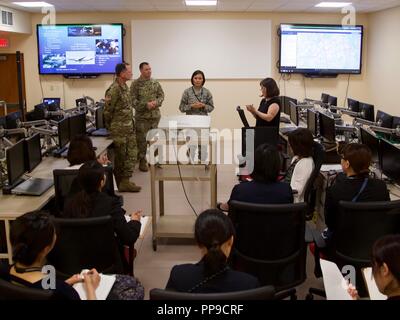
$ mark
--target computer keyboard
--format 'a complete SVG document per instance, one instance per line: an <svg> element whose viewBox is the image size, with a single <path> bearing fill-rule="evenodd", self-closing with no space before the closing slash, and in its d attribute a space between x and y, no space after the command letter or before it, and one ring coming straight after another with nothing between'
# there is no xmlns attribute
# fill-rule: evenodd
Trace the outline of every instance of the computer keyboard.
<svg viewBox="0 0 400 320"><path fill-rule="evenodd" d="M289 123L287 124L291 123L290 119L285 117L280 117L280 122L285 123Z"/></svg>

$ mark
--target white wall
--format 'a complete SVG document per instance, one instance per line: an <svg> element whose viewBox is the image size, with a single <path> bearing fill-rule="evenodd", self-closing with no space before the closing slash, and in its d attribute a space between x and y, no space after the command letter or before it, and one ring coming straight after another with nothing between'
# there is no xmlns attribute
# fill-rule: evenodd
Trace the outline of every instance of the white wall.
<svg viewBox="0 0 400 320"><path fill-rule="evenodd" d="M0 5L0 11L2 10L10 12L14 13L13 14L13 26L3 25L2 25L0 21L0 31L17 33L30 34L32 33L31 17L30 13L25 12L10 8Z"/></svg>
<svg viewBox="0 0 400 320"><path fill-rule="evenodd" d="M194 24L196 19L266 19L272 21L272 55L271 59L272 71L271 76L278 80L280 75L275 67L279 52L279 40L276 31L280 23L322 23L341 24L342 15L335 14L271 13L149 13L69 13L56 15L56 23L90 23L123 22L126 29L125 44L125 61L131 61L131 19L193 19ZM28 36L16 35L10 35L11 48L7 50L0 49L0 53L19 50L24 53L25 60L27 104L29 110L42 99L40 80L42 80L43 96L58 96L63 98L65 106L73 106L75 99L85 94L97 99L102 98L106 89L112 81L112 75L101 76L97 79L66 80L61 76L43 76L39 78L37 63L36 24L41 23L42 15L34 13L32 20L33 34ZM252 104L259 105L259 80L208 80L206 85L212 92L216 109L212 114L212 125L217 128L238 128L242 125L235 109L237 105ZM342 75L335 79L306 79L307 97L319 98L322 91L337 96L341 105L345 96L347 85L347 75ZM191 85L189 80L165 80L161 81L166 97L162 110L162 114L167 115L177 114L179 103L183 90ZM368 55L368 46L364 45L363 71L362 75L355 75L350 77L349 96L359 99L368 101L367 75L369 71L366 63ZM299 75L293 75L290 81L280 82L282 93L300 99L305 98L303 77ZM363 24L365 28L364 44L368 43L369 29L367 15L357 15L357 24ZM138 77L138 67L133 65L134 77ZM188 79L190 75L193 70L188 70Z"/></svg>

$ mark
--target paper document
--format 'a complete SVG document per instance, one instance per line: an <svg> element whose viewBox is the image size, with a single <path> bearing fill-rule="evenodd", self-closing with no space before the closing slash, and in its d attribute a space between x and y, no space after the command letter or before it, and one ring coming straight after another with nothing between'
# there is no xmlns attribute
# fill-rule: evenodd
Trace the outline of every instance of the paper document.
<svg viewBox="0 0 400 320"><path fill-rule="evenodd" d="M387 296L383 295L379 290L374 279L372 275L372 268L370 267L368 268L363 268L362 270L363 278L368 290L369 295L371 300L387 300Z"/></svg>
<svg viewBox="0 0 400 320"><path fill-rule="evenodd" d="M95 292L97 300L106 300L106 299L110 292L113 286L116 279L115 275L109 275L99 274L101 279L100 278L100 283L98 287ZM85 290L82 282L73 285L73 287L78 293L82 301L83 300L87 300L87 298ZM86 272L90 270L82 270L81 275Z"/></svg>
<svg viewBox="0 0 400 320"><path fill-rule="evenodd" d="M141 228L139 238L143 238L148 224L150 220L150 216L142 216L140 220L141 224ZM125 218L128 223L131 219L129 215L125 214Z"/></svg>
<svg viewBox="0 0 400 320"><path fill-rule="evenodd" d="M335 171L340 172L342 171L342 167L341 164L324 164L323 166L322 164L320 171L323 172Z"/></svg>
<svg viewBox="0 0 400 320"><path fill-rule="evenodd" d="M321 269L322 269L323 279L327 300L352 300L352 298L347 291L348 285L342 274L336 264L332 262L326 260L320 259Z"/></svg>

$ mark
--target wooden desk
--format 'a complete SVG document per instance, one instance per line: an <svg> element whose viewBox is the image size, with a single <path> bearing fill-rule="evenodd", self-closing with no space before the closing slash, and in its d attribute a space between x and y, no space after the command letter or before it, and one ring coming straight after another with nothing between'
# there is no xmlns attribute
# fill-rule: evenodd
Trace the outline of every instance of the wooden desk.
<svg viewBox="0 0 400 320"><path fill-rule="evenodd" d="M9 262L12 262L10 238L10 222L27 212L41 209L54 197L54 186L40 196L5 195L0 194L0 220L5 221L5 226L7 246L7 253L0 253L0 258L8 258ZM45 157L42 161L33 171L30 175L34 177L42 178L53 179L53 170L66 168L69 164L66 158ZM113 141L104 137L91 137L94 147L96 147L96 154L97 156L104 152L111 145Z"/></svg>

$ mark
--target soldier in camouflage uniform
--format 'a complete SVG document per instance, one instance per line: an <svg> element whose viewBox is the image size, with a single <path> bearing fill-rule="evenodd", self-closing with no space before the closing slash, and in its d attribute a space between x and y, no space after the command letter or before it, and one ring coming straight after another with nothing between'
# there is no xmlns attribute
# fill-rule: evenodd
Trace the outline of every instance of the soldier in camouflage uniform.
<svg viewBox="0 0 400 320"><path fill-rule="evenodd" d="M142 62L139 67L141 75L138 79L133 82L131 86L131 92L133 100L133 106L136 112L135 116L136 132L138 148L139 169L144 172L148 171L148 167L146 159L146 151L147 147L146 136L149 130L157 128L161 116L159 108L160 108L164 99L164 93L159 82L151 78L151 66L146 62Z"/></svg>
<svg viewBox="0 0 400 320"><path fill-rule="evenodd" d="M114 172L118 187L119 192L139 192L141 188L128 180L132 176L137 157L137 146L133 116L132 99L126 82L132 78L132 74L131 67L126 63L121 63L116 65L115 71L116 73L116 79L107 90L105 94L106 102L104 112L105 127L110 131L113 140L115 157L114 164Z"/></svg>

